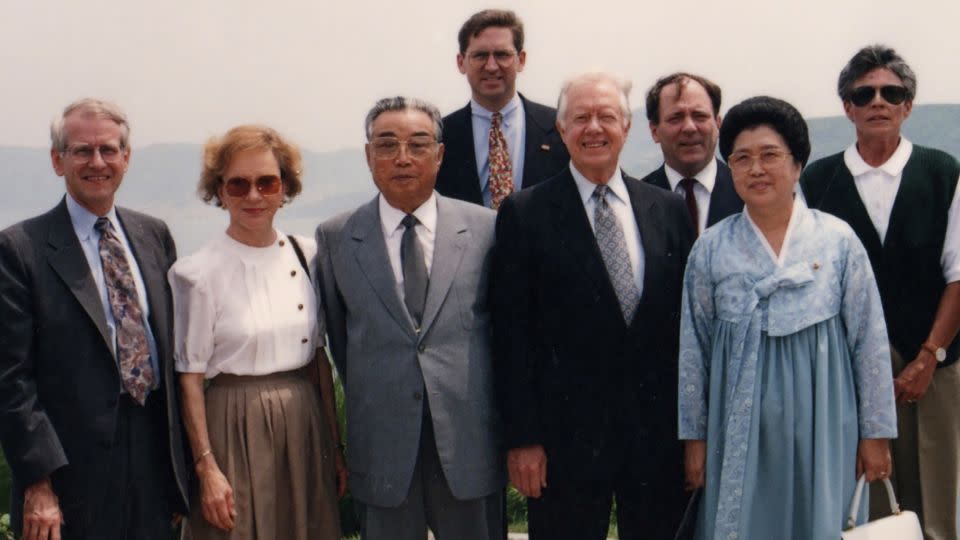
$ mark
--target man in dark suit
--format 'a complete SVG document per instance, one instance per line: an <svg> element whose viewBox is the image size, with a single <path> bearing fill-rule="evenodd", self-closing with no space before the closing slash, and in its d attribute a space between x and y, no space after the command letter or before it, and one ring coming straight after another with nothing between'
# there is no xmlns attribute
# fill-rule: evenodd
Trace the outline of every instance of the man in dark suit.
<svg viewBox="0 0 960 540"><path fill-rule="evenodd" d="M515 90L516 75L524 69L526 56L523 25L514 12L502 10L484 10L473 15L464 24L458 33L459 49L456 63L471 85L472 99L466 106L443 119L443 141L446 151L437 179L436 189L442 195L496 208L509 193L532 185L557 173L567 164L569 156L555 128L556 109L527 100Z"/></svg>
<svg viewBox="0 0 960 540"><path fill-rule="evenodd" d="M697 229L697 233L730 215L741 211L744 204L734 189L730 169L715 157L720 121L721 89L713 82L699 75L679 72L660 78L649 90L646 97L646 112L653 140L661 146L665 164L642 179L644 181L675 192L684 196L691 219Z"/></svg>
<svg viewBox="0 0 960 540"><path fill-rule="evenodd" d="M531 539L605 539L612 499L615 495L620 539L671 539L683 510L681 449L676 437L677 350L682 274L693 236L682 198L624 175L617 164L630 127L629 84L606 74L585 74L565 83L559 99L558 128L571 156L571 164L557 176L507 198L498 213L493 283L495 368L498 397L505 423L509 479L527 497Z"/></svg>
<svg viewBox="0 0 960 540"><path fill-rule="evenodd" d="M171 300L165 274L175 258L174 242L162 221L114 206L114 195L130 162L129 129L125 115L112 104L86 98L71 104L51 127L53 167L65 180L67 195L53 210L0 231L0 399L0 441L12 472L12 524L27 539L170 539L172 518L186 511L186 473L172 366Z"/></svg>

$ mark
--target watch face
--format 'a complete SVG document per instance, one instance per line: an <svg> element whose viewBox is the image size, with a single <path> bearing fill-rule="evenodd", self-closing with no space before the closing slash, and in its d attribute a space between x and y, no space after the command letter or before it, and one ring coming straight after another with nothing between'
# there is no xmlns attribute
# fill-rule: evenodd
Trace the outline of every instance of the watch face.
<svg viewBox="0 0 960 540"><path fill-rule="evenodd" d="M941 347L942 348L937 348L935 352L935 357L938 362L944 362L946 359L946 353L945 349Z"/></svg>

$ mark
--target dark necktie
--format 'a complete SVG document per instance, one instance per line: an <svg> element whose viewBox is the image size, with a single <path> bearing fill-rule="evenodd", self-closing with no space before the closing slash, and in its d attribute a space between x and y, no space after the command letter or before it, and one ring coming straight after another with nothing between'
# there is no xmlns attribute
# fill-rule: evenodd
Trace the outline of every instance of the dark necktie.
<svg viewBox="0 0 960 540"><path fill-rule="evenodd" d="M498 209L503 200L514 191L514 183L512 173L512 165L505 137L501 129L502 114L496 111L492 117L488 139L490 176L488 185L491 196L491 205L493 209Z"/></svg>
<svg viewBox="0 0 960 540"><path fill-rule="evenodd" d="M690 216L692 220L695 237L699 235L699 212L694 191L694 187L698 181L694 178L685 178L680 181L679 185L683 188L686 205Z"/></svg>
<svg viewBox="0 0 960 540"><path fill-rule="evenodd" d="M148 392L155 386L156 378L151 364L143 315L135 282L122 245L110 221L104 217L99 217L95 224L95 229L101 233L98 245L108 296L108 300L116 325L117 354L123 386L134 400L143 406Z"/></svg>
<svg viewBox="0 0 960 540"><path fill-rule="evenodd" d="M414 227L418 222L417 218L408 213L401 222L405 228L401 242L401 264L404 283L404 298L405 304L419 331L422 320L428 283L428 276L423 253Z"/></svg>
<svg viewBox="0 0 960 540"><path fill-rule="evenodd" d="M620 305L625 321L630 324L639 303L639 296L628 252L624 233L615 215L605 199L609 189L606 185L598 185L593 195L596 200L594 219L594 226L597 243Z"/></svg>

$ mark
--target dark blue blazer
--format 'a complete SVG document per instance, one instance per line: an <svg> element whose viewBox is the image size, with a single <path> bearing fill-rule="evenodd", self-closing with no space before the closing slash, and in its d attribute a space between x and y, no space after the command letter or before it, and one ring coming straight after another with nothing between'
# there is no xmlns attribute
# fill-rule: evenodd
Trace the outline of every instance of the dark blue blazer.
<svg viewBox="0 0 960 540"><path fill-rule="evenodd" d="M732 177L729 167L717 158L717 172L714 187L711 193L710 203L707 220L707 226L709 227L728 216L742 211L743 202L734 189ZM665 171L665 165L660 167L643 178L642 181L652 184L667 190L671 190Z"/></svg>
<svg viewBox="0 0 960 540"><path fill-rule="evenodd" d="M473 134L471 106L469 102L466 106L450 114L443 119L443 142L445 146L445 154L437 176L436 189L442 195L482 205L483 201L478 173ZM520 94L526 119L525 147L522 182L522 188L526 188L555 175L569 163L569 155L556 128L556 109L530 101Z"/></svg>

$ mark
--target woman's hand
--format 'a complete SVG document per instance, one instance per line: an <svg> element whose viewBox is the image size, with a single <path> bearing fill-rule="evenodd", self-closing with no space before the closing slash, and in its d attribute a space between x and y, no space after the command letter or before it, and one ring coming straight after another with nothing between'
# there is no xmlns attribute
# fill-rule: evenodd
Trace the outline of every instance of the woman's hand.
<svg viewBox="0 0 960 540"><path fill-rule="evenodd" d="M891 471L891 456L889 448L888 439L861 439L859 444L856 467L856 472L858 479L861 474L866 475L866 481L871 482L875 480L888 477Z"/></svg>
<svg viewBox="0 0 960 540"><path fill-rule="evenodd" d="M685 475L685 490L692 491L704 486L705 480L706 440L687 440L685 443L685 455L684 459Z"/></svg>
<svg viewBox="0 0 960 540"><path fill-rule="evenodd" d="M200 482L200 492L202 515L211 524L224 531L231 531L234 527L237 514L234 501L232 488L218 466L211 461L205 467L197 470Z"/></svg>
<svg viewBox="0 0 960 540"><path fill-rule="evenodd" d="M335 451L335 471L336 475L337 497L342 498L346 493L348 485L348 470L345 463L345 460L342 449L338 447Z"/></svg>

